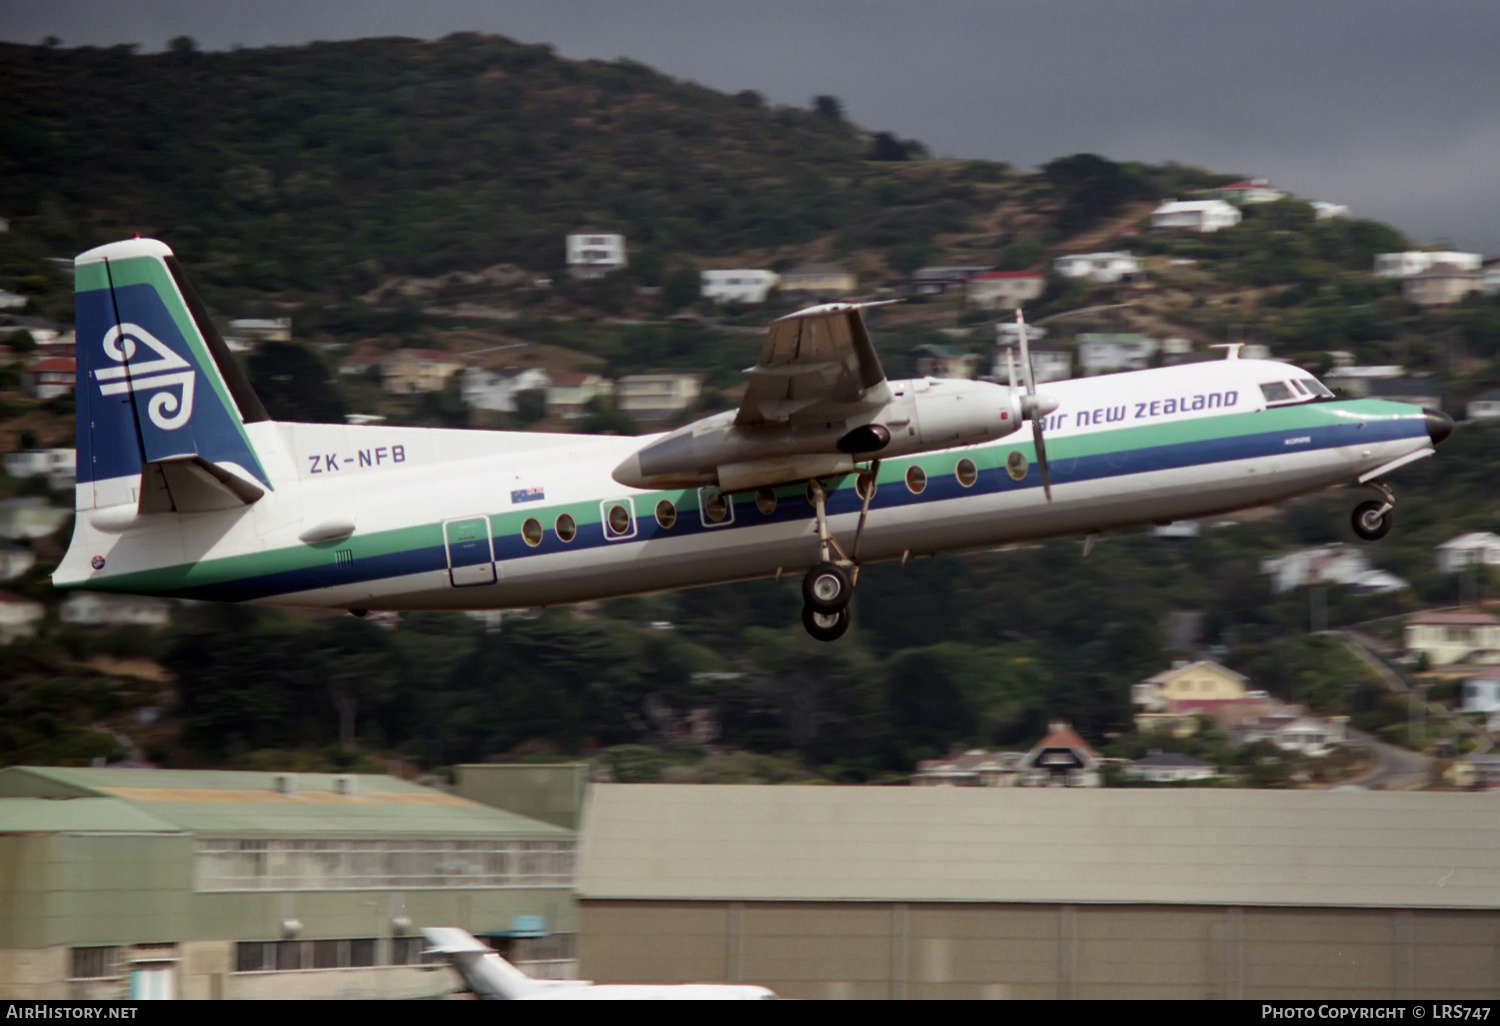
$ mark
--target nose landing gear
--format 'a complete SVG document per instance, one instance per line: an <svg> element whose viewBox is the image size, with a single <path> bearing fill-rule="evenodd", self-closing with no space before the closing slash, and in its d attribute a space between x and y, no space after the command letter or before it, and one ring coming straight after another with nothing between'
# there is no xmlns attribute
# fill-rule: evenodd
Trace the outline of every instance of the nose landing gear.
<svg viewBox="0 0 1500 1026"><path fill-rule="evenodd" d="M1395 503L1394 495L1389 487L1382 483L1372 482L1368 485L1381 493L1382 500L1368 500L1356 506L1352 515L1352 526L1355 533L1361 538L1368 541L1379 540L1389 534L1393 523L1391 513Z"/></svg>

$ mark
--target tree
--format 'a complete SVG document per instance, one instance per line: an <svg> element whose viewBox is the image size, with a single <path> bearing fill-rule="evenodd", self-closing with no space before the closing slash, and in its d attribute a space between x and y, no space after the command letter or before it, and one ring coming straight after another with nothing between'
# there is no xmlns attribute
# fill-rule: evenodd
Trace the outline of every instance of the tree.
<svg viewBox="0 0 1500 1026"><path fill-rule="evenodd" d="M842 102L836 97L824 94L813 97L813 109L816 114L832 121L844 121L844 111Z"/></svg>
<svg viewBox="0 0 1500 1026"><path fill-rule="evenodd" d="M671 272L664 283L662 293L663 304L667 311L672 312L691 305L699 296L701 277L699 272L689 267L683 267Z"/></svg>
<svg viewBox="0 0 1500 1026"><path fill-rule="evenodd" d="M344 402L336 391L326 368L311 351L292 343L268 342L249 358L248 367L252 386L274 420L310 423L343 423L345 411Z"/></svg>
<svg viewBox="0 0 1500 1026"><path fill-rule="evenodd" d="M515 418L521 425L527 425L535 423L543 419L546 414L546 389L526 389L515 394Z"/></svg>

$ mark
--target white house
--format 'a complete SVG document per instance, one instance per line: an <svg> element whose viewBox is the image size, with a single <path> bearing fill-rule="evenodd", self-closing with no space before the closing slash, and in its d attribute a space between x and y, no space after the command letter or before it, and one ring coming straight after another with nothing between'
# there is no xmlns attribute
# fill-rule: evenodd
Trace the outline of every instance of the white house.
<svg viewBox="0 0 1500 1026"><path fill-rule="evenodd" d="M570 275L579 278L598 278L626 267L628 263L625 237L619 234L586 231L569 234L566 238L566 261Z"/></svg>
<svg viewBox="0 0 1500 1026"><path fill-rule="evenodd" d="M1019 783L1023 786L1069 786L1096 787L1101 786L1102 757L1076 733L1066 720L1054 720L1049 725L1049 733L1023 756L1018 765Z"/></svg>
<svg viewBox="0 0 1500 1026"><path fill-rule="evenodd" d="M548 416L566 420L581 419L589 414L588 406L595 398L611 396L614 391L614 384L597 373L582 372L565 375L560 378L547 390L546 407Z"/></svg>
<svg viewBox="0 0 1500 1026"><path fill-rule="evenodd" d="M1310 204L1314 211L1316 220L1347 219L1351 217L1350 208L1346 205L1324 201L1314 200Z"/></svg>
<svg viewBox="0 0 1500 1026"><path fill-rule="evenodd" d="M36 558L35 553L30 549L23 546L7 544L0 544L0 580L9 581L19 577L25 573L35 564Z"/></svg>
<svg viewBox="0 0 1500 1026"><path fill-rule="evenodd" d="M1500 566L1500 537L1490 532L1471 532L1456 537L1436 547L1436 562L1439 570L1445 572L1455 572L1473 565Z"/></svg>
<svg viewBox="0 0 1500 1026"><path fill-rule="evenodd" d="M28 302L27 298L23 295L0 289L0 309L16 309L23 308Z"/></svg>
<svg viewBox="0 0 1500 1026"><path fill-rule="evenodd" d="M1187 230L1208 233L1236 225L1242 220L1242 213L1232 205L1222 200L1185 201L1169 200L1154 210L1151 215L1153 228Z"/></svg>
<svg viewBox="0 0 1500 1026"><path fill-rule="evenodd" d="M1241 725L1230 732L1238 744L1246 745L1267 740L1281 749L1316 757L1326 754L1346 739L1346 724L1339 718L1325 719L1288 710L1268 715Z"/></svg>
<svg viewBox="0 0 1500 1026"><path fill-rule="evenodd" d="M1476 712L1488 714L1500 712L1500 677L1489 675L1464 680L1461 684L1460 697L1460 709L1464 712Z"/></svg>
<svg viewBox="0 0 1500 1026"><path fill-rule="evenodd" d="M1377 254L1374 261L1374 274L1387 278L1407 278L1426 272L1435 264L1449 264L1461 270L1480 271L1482 259L1482 254L1451 251L1406 251Z"/></svg>
<svg viewBox="0 0 1500 1026"><path fill-rule="evenodd" d="M1489 420L1500 419L1500 388L1486 390L1475 395L1468 404L1466 410L1467 420Z"/></svg>
<svg viewBox="0 0 1500 1026"><path fill-rule="evenodd" d="M973 266L933 266L920 268L914 271L907 284L908 291L915 295L943 295L951 289L964 286L974 275L984 272L988 268Z"/></svg>
<svg viewBox="0 0 1500 1026"><path fill-rule="evenodd" d="M1014 786L1018 776L1022 754L1018 752L993 752L983 749L972 749L962 754L946 759L920 760L910 782L915 786Z"/></svg>
<svg viewBox="0 0 1500 1026"><path fill-rule="evenodd" d="M38 399L45 400L72 393L75 384L76 366L74 359L63 357L49 357L34 362L22 372L22 386L29 394Z"/></svg>
<svg viewBox="0 0 1500 1026"><path fill-rule="evenodd" d="M1493 295L1500 291L1500 257L1485 262L1482 267L1481 276L1482 290L1485 294Z"/></svg>
<svg viewBox="0 0 1500 1026"><path fill-rule="evenodd" d="M169 624L171 617L171 604L164 600L150 597L84 592L73 592L60 606L60 619L64 624L89 627L137 626L163 627Z"/></svg>
<svg viewBox="0 0 1500 1026"><path fill-rule="evenodd" d="M1444 666L1463 663L1494 663L1500 660L1500 618L1478 610L1419 612L1408 617L1404 627L1406 649L1409 653L1424 655L1431 666Z"/></svg>
<svg viewBox="0 0 1500 1026"><path fill-rule="evenodd" d="M1054 266L1059 273L1069 278L1087 278L1097 283L1113 283L1136 280L1142 273L1144 267L1138 258L1127 252L1100 252L1063 256L1055 259Z"/></svg>
<svg viewBox="0 0 1500 1026"><path fill-rule="evenodd" d="M42 476L73 477L76 473L76 450L72 448L21 449L3 455L4 475L15 478L28 478Z"/></svg>
<svg viewBox="0 0 1500 1026"><path fill-rule="evenodd" d="M228 322L228 327L231 334L258 342L272 341L289 342L292 337L292 320L289 316L280 318L249 318L233 319Z"/></svg>
<svg viewBox="0 0 1500 1026"><path fill-rule="evenodd" d="M42 538L52 534L73 515L73 510L49 505L44 498L24 496L0 501L0 538L13 540Z"/></svg>
<svg viewBox="0 0 1500 1026"><path fill-rule="evenodd" d="M45 616L45 606L40 602L9 592L0 592L0 644L10 644L19 639L34 636L37 630L37 624Z"/></svg>
<svg viewBox="0 0 1500 1026"><path fill-rule="evenodd" d="M1135 333L1084 333L1079 335L1078 362L1085 376L1129 370L1137 370L1146 368L1159 349L1159 340Z"/></svg>
<svg viewBox="0 0 1500 1026"><path fill-rule="evenodd" d="M1261 572L1271 576L1273 592L1280 594L1303 586L1339 585L1380 592L1399 590L1409 587L1408 583L1395 575L1372 569L1362 549L1340 543L1298 550L1262 560Z"/></svg>
<svg viewBox="0 0 1500 1026"><path fill-rule="evenodd" d="M697 400L701 392L702 374L662 372L660 373L625 376L619 380L616 390L616 409L640 420L657 420L669 418L691 407Z"/></svg>
<svg viewBox="0 0 1500 1026"><path fill-rule="evenodd" d="M723 303L734 301L749 303L762 303L779 281L779 276L774 271L758 269L731 269L727 270L705 270L701 272L701 295L716 302Z"/></svg>
<svg viewBox="0 0 1500 1026"><path fill-rule="evenodd" d="M1147 756L1134 761L1124 769L1124 776L1130 779L1160 783L1194 781L1210 779L1217 775L1217 770L1210 764L1181 753L1153 752Z"/></svg>
<svg viewBox="0 0 1500 1026"><path fill-rule="evenodd" d="M472 408L511 413L516 413L516 397L521 392L533 390L546 390L552 383L550 376L538 368L491 370L471 366L463 371L460 381L460 391L463 401Z"/></svg>
<svg viewBox="0 0 1500 1026"><path fill-rule="evenodd" d="M1266 178L1240 180L1210 190L1224 200L1242 205L1272 202L1286 198L1289 193L1271 186Z"/></svg>
<svg viewBox="0 0 1500 1026"><path fill-rule="evenodd" d="M973 276L966 284L966 301L977 309L1013 309L1041 295L1045 289L1045 279L1041 274L1031 271L990 271Z"/></svg>

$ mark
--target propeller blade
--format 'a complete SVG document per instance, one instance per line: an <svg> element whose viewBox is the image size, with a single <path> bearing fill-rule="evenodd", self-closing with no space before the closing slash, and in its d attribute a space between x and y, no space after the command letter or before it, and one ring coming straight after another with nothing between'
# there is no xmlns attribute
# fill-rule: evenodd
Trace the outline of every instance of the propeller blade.
<svg viewBox="0 0 1500 1026"><path fill-rule="evenodd" d="M1046 453L1041 419L1033 419L1033 436L1039 472L1043 487L1045 497L1048 502L1052 501L1050 486L1050 475Z"/></svg>

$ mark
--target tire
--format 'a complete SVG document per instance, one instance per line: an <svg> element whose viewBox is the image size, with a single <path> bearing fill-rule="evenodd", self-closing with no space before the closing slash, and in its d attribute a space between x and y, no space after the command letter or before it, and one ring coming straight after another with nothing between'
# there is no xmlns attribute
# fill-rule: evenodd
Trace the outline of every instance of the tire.
<svg viewBox="0 0 1500 1026"><path fill-rule="evenodd" d="M851 615L847 607L830 613L819 612L805 605L802 611L803 624L809 635L818 641L829 642L837 640L845 634L851 622Z"/></svg>
<svg viewBox="0 0 1500 1026"><path fill-rule="evenodd" d="M1379 540L1389 534L1392 526L1392 518L1390 509L1381 515L1379 511L1384 504L1377 501L1371 500L1361 503L1355 507L1351 520L1354 532L1361 538L1368 541Z"/></svg>
<svg viewBox="0 0 1500 1026"><path fill-rule="evenodd" d="M831 563L823 562L813 567L804 578L802 589L804 600L807 606L820 613L833 613L845 608L852 598L853 586L850 576L844 568Z"/></svg>

